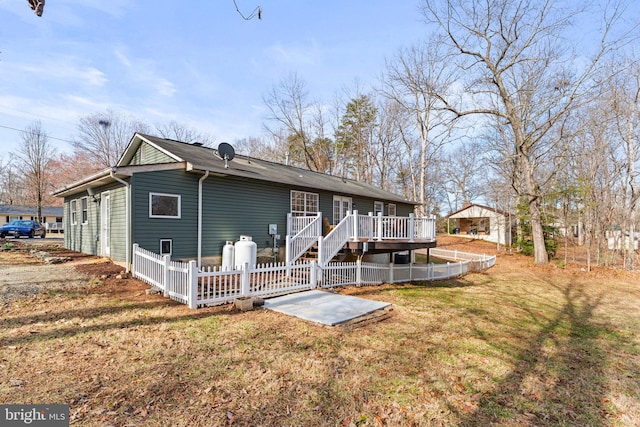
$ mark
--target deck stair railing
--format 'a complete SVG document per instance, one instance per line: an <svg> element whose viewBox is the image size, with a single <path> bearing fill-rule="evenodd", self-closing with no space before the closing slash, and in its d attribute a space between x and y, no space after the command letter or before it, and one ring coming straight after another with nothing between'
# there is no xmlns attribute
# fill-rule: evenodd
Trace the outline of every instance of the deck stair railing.
<svg viewBox="0 0 640 427"><path fill-rule="evenodd" d="M345 217L324 237L321 237L318 242L318 261L319 265L324 265L330 261L342 248L349 240L353 239L354 217L357 217L357 210L352 213L347 213Z"/></svg>
<svg viewBox="0 0 640 427"><path fill-rule="evenodd" d="M287 231L285 252L286 262L290 263L295 261L299 258L322 238L322 214L319 213L315 216L302 216L298 217L288 214L287 223Z"/></svg>

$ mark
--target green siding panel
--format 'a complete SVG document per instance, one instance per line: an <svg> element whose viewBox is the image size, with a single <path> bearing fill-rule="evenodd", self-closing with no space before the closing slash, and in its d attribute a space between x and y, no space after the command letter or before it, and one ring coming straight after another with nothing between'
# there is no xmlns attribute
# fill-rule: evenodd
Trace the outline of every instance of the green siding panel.
<svg viewBox="0 0 640 427"><path fill-rule="evenodd" d="M99 223L100 217L99 204L89 197L86 192L69 198L65 198L64 208L65 224L64 240L66 248L80 252L94 255L98 254ZM86 223L82 223L82 199L87 199L87 219ZM71 203L72 199L76 201L76 224L72 224Z"/></svg>
<svg viewBox="0 0 640 427"><path fill-rule="evenodd" d="M166 163L172 163L177 161L168 155L145 142L143 142L138 148L134 154L131 160L130 165L136 165Z"/></svg>
<svg viewBox="0 0 640 427"><path fill-rule="evenodd" d="M127 192L126 187L120 184L116 184L103 189L109 191L110 199L110 211L111 215L110 226L110 256L114 261L126 261L126 196Z"/></svg>
<svg viewBox="0 0 640 427"><path fill-rule="evenodd" d="M133 191L132 196L132 232L133 242L148 250L159 253L160 249L160 239L173 239L173 258L192 258L197 256L197 199L199 175L185 172L181 170L163 171L147 172L135 174L132 180ZM149 218L149 193L160 193L181 195L181 219Z"/></svg>

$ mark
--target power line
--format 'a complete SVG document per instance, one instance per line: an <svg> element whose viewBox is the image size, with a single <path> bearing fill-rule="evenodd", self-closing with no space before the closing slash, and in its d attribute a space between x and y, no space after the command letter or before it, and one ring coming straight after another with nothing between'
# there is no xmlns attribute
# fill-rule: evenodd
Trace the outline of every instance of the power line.
<svg viewBox="0 0 640 427"><path fill-rule="evenodd" d="M65 142L73 145L74 141L68 140L51 136L47 134L47 138L55 140ZM3 128L15 131L22 133L28 133L24 130L15 128L9 126L1 125L0 124L0 128Z"/></svg>
<svg viewBox="0 0 640 427"><path fill-rule="evenodd" d="M236 2L236 0L232 0L236 8L236 10L244 20L250 20L256 16L258 17L258 20L261 20L262 10L260 6L258 6L254 9L250 15L246 16L241 12Z"/></svg>

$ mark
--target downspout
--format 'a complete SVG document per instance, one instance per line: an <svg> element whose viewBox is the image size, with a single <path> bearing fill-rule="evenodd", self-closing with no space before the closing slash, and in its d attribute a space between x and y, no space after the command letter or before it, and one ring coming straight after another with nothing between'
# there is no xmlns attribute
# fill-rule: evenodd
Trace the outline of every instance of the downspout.
<svg viewBox="0 0 640 427"><path fill-rule="evenodd" d="M206 171L204 175L199 179L198 184L198 218L197 255L197 264L199 268L201 265L202 241L202 185L204 181L208 178L210 172Z"/></svg>
<svg viewBox="0 0 640 427"><path fill-rule="evenodd" d="M125 256L126 272L129 273L130 269L131 258L130 253L131 249L130 222L130 185L127 181L123 180L115 175L116 167L112 167L110 173L110 177L117 181L125 186L126 195L125 200Z"/></svg>

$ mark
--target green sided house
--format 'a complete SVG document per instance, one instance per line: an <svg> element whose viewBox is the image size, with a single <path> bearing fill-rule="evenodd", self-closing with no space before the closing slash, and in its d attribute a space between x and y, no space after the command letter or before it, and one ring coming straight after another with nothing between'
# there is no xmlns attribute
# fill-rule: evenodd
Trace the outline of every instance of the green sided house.
<svg viewBox="0 0 640 427"><path fill-rule="evenodd" d="M87 177L55 191L54 195L64 198L64 242L66 248L89 254L105 256L130 266L133 243L149 251L183 260L197 260L198 265L219 265L225 245L243 238L255 241L258 253L291 262L316 248L324 250L325 263L339 252L349 251L358 254L385 254L435 246L435 219L414 217L414 204L399 196L364 183L235 154L229 144L221 144L217 151L197 143L192 144L136 133L116 166Z"/></svg>

